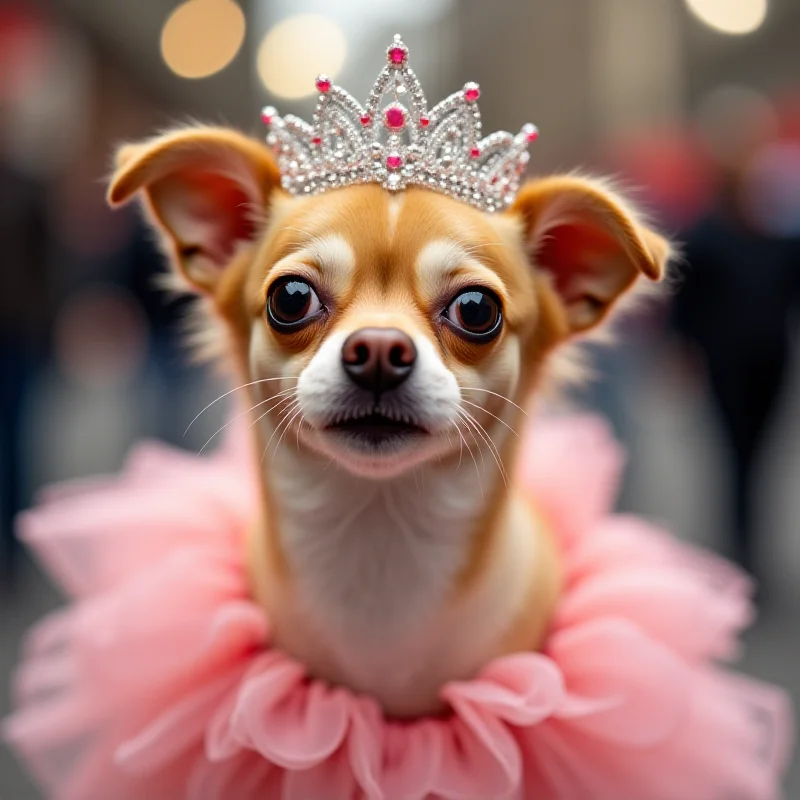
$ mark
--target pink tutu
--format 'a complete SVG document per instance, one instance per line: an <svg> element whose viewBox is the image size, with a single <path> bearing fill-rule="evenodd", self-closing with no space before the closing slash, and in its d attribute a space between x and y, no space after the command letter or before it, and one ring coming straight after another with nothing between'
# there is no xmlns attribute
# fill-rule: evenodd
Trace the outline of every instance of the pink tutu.
<svg viewBox="0 0 800 800"><path fill-rule="evenodd" d="M5 725L5 737L25 759L50 797L65 800L418 800L440 798L451 800L775 800L790 752L792 715L783 692L714 665L737 654L737 633L751 620L748 580L724 562L680 544L639 519L609 514L622 459L602 422L584 417L538 423L526 446L520 476L558 535L568 581L543 653L524 652L493 661L473 680L446 685L441 692L452 710L450 716L403 723L384 719L374 701L308 678L302 666L270 646L269 620L249 599L243 560L243 541L259 501L248 454L231 443L211 457L201 459L153 444L137 448L121 477L51 490L43 505L23 518L22 534L76 602L41 622L29 637L15 687L18 709Z"/></svg>

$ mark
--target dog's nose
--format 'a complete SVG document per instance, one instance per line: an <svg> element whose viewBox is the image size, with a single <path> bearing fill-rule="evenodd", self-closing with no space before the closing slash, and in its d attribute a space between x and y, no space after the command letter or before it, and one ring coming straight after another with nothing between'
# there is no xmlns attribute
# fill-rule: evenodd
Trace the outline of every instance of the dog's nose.
<svg viewBox="0 0 800 800"><path fill-rule="evenodd" d="M399 329L374 327L361 329L353 333L345 340L342 350L342 362L344 370L356 385L377 395L397 387L411 374L417 355L416 349L411 338Z"/></svg>

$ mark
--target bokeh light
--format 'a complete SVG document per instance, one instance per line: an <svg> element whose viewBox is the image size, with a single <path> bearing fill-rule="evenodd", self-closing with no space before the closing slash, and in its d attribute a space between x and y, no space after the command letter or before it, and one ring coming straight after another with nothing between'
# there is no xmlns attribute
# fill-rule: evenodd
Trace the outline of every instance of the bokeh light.
<svg viewBox="0 0 800 800"><path fill-rule="evenodd" d="M687 6L694 15L707 25L717 31L732 35L741 35L753 32L763 24L768 11L768 0L686 0Z"/></svg>
<svg viewBox="0 0 800 800"><path fill-rule="evenodd" d="M325 17L313 14L300 14L286 19L276 24L266 35L259 49L257 63L259 77L267 90L278 97L294 99L316 94L314 79L322 72L334 78L341 69L347 56L347 45L343 31L336 23Z"/></svg>
<svg viewBox="0 0 800 800"><path fill-rule="evenodd" d="M238 4L232 0L188 0L175 9L165 22L161 37L161 54L167 66L180 77L194 79L207 77L224 69L236 56L244 41L246 25L244 14Z"/></svg>

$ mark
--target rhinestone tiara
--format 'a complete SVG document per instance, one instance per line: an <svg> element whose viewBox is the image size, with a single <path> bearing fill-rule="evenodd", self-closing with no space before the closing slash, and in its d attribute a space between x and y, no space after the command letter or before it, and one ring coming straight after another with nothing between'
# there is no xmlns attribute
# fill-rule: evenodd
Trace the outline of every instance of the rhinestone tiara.
<svg viewBox="0 0 800 800"><path fill-rule="evenodd" d="M516 136L502 130L480 139L479 85L470 82L428 111L424 92L409 64L409 51L398 34L385 53L387 61L363 107L345 90L333 84L329 76L321 75L315 80L319 96L312 125L292 115L280 117L271 105L262 109L262 120L268 127L267 141L277 156L284 189L295 195L314 195L339 187L376 182L392 193L416 185L440 192L487 212L500 211L512 203L529 159L527 148L539 136L536 126L527 123ZM386 96L391 100L382 106Z"/></svg>

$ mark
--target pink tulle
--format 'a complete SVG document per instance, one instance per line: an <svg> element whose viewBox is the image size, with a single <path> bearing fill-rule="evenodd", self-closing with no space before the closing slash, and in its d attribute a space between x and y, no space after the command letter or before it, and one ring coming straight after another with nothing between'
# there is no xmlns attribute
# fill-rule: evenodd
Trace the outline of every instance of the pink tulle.
<svg viewBox="0 0 800 800"><path fill-rule="evenodd" d="M24 516L22 534L77 602L40 623L30 635L16 683L17 711L5 724L5 737L25 758L49 796L61 800L355 800L420 800L436 798L451 800L776 800L791 744L790 704L779 689L727 672L713 663L736 655L738 633L751 617L748 580L726 563L681 544L637 518L609 515L623 457L601 422L590 417L538 422L528 441L519 473L544 515L559 535L568 584L543 653L520 653L491 662L474 680L445 685L442 692L452 716L404 723L384 719L373 701L307 678L301 665L270 647L269 622L247 596L242 544L259 499L247 455L230 446L203 460L152 444L137 449L120 478L52 489L42 507Z"/></svg>

